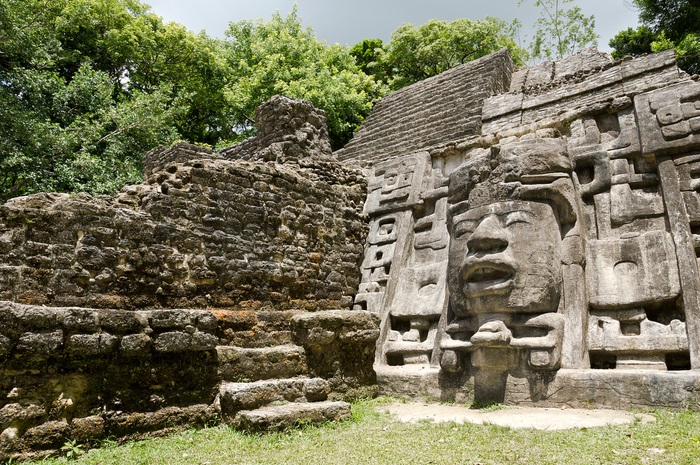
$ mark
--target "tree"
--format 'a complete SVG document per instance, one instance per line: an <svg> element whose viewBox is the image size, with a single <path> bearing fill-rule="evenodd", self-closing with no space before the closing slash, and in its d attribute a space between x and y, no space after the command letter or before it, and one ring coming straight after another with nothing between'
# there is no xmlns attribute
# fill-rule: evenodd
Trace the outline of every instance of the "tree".
<svg viewBox="0 0 700 465"><path fill-rule="evenodd" d="M640 21L643 25L635 29L623 30L610 40L609 45L614 49L613 56L619 58L628 55L636 55L670 49L675 49L678 65L683 69L692 74L700 73L700 4L695 0L634 0L634 4L638 8Z"/></svg>
<svg viewBox="0 0 700 465"><path fill-rule="evenodd" d="M144 152L159 144L167 144L179 138L177 123L183 113L179 98L166 82L145 92L131 87L127 72L129 64L135 61L125 44L113 38L147 12L147 7L131 0L9 0L0 5L0 36L7 45L0 56L0 199L46 190L67 192L85 190L97 194L113 192L126 183L140 180L140 159Z"/></svg>
<svg viewBox="0 0 700 465"><path fill-rule="evenodd" d="M373 76L379 82L388 83L392 76L392 71L387 65L386 54L387 56L387 49L382 40L376 38L374 39L365 39L353 46L350 50L350 55L354 57L357 64L361 71L368 75Z"/></svg>
<svg viewBox="0 0 700 465"><path fill-rule="evenodd" d="M635 56L652 52L652 43L657 40L657 34L652 31L648 26L639 26L637 29L629 28L620 32L609 41L609 46L613 49L612 56L618 59L628 56Z"/></svg>
<svg viewBox="0 0 700 465"><path fill-rule="evenodd" d="M595 19L593 15L585 16L579 6L568 9L564 8L565 4L572 3L573 0L534 0L534 6L540 9L540 15L535 24L535 36L530 45L530 52L533 58L560 59L590 45L595 46L599 37L595 32ZM520 6L529 0L519 0Z"/></svg>
<svg viewBox="0 0 700 465"><path fill-rule="evenodd" d="M481 57L503 48L509 48L516 64L522 64L526 53L517 46L513 38L514 32L513 25L492 17L481 20L458 19L451 22L432 20L427 23L417 27L411 24L405 24L392 33L386 56L386 65L392 72L391 88L396 89L443 72L453 67Z"/></svg>
<svg viewBox="0 0 700 465"><path fill-rule="evenodd" d="M361 71L347 48L318 42L312 30L303 28L295 7L285 19L277 11L269 21L243 21L230 24L225 45L225 55L231 75L226 90L226 98L236 127L242 135L248 135L253 128L252 115L258 105L276 94L307 100L326 112L329 134L333 148L339 148L349 140L355 130L368 114L374 104L385 92L385 88Z"/></svg>
<svg viewBox="0 0 700 465"><path fill-rule="evenodd" d="M658 33L664 31L668 39L677 43L681 42L689 33L700 33L700 4L695 0L633 0L639 10L639 15L640 21Z"/></svg>

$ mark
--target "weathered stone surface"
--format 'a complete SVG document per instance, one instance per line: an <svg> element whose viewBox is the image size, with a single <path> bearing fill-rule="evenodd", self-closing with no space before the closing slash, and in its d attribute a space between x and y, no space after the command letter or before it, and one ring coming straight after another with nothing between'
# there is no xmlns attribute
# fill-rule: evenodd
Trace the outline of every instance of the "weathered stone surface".
<svg viewBox="0 0 700 465"><path fill-rule="evenodd" d="M292 322L292 330L294 341L305 349L306 361L310 373L328 380L334 393L344 393L349 397L364 395L363 387L374 384L375 374L372 368L376 342L379 335L379 316L369 311L341 311L337 310L294 315ZM359 387L359 392L354 391Z"/></svg>
<svg viewBox="0 0 700 465"><path fill-rule="evenodd" d="M327 381L320 378L301 378L267 380L248 383L223 383L219 392L219 399L222 415L233 417L238 411L256 409L269 404L279 402L317 402L326 400L331 389Z"/></svg>
<svg viewBox="0 0 700 465"><path fill-rule="evenodd" d="M281 405L264 407L254 410L238 412L232 423L236 428L252 431L279 431L302 424L318 424L328 421L338 421L350 416L350 404L338 401L334 402L326 401L327 402L303 403L292 403Z"/></svg>
<svg viewBox="0 0 700 465"><path fill-rule="evenodd" d="M366 229L362 212L366 182L361 170L347 168L336 161L328 145L323 116L307 103L279 97L264 105L262 121L269 119L254 142L255 150L248 156L234 156L232 152L204 156L186 143L146 156L147 178L142 185L126 187L116 198L44 194L13 199L0 207L0 229L7 246L0 248L0 299L39 305L132 309L151 308L238 308L254 305L270 310L348 308L359 280L359 264ZM92 315L75 315L73 325L90 326ZM154 329L170 324L167 315L154 315ZM276 107L281 111L280 121L272 117ZM288 125L277 132L275 124Z"/></svg>
<svg viewBox="0 0 700 465"><path fill-rule="evenodd" d="M614 62L608 55L589 49L557 62L547 62L512 74L509 87L483 99L480 126L471 139L456 130L435 135L443 140L401 151L412 139L401 135L387 150L379 126L401 134L402 124L387 114L384 105L397 112L410 98L398 92L386 98L342 154L350 161L372 161L366 207L370 229L354 308L368 310L381 316L375 365L381 392L412 397L427 395L442 399L570 404L585 391L600 405L666 405L694 396L670 391L687 389L670 375L653 377L666 400L626 384L652 373L680 372L692 380L700 359L698 251L700 247L700 159L697 154L700 115L698 83L677 69L672 51ZM430 101L437 88L449 95L458 75L446 74L430 84L409 89ZM452 123L436 109L431 113L447 127ZM319 328L315 338L333 337ZM619 390L603 388L612 379ZM379 145L370 154L371 140ZM638 404L626 398L640 397Z"/></svg>
<svg viewBox="0 0 700 465"><path fill-rule="evenodd" d="M200 425L220 421L214 402L221 379L236 380L307 375L306 350L292 344L291 317L311 309L349 308L361 275L360 265L367 226L363 210L367 176L360 170L339 164L328 143L324 113L301 101L276 96L256 111L258 137L218 153L183 142L153 151L144 156L145 183L125 187L115 198L59 194L42 194L14 199L0 207L0 360L2 364L0 415L0 460L50 453L68 440L91 441L107 436L122 437L167 430L183 424ZM378 325L364 324L361 313L341 317L349 322L339 336L350 347L362 347L362 355L352 366L355 370L345 378L339 365L331 373L338 376L336 396L367 392L366 383L373 383L370 360ZM322 379L289 382L279 399L318 401L328 398L331 384ZM240 346L234 349L216 348L224 343Z"/></svg>
<svg viewBox="0 0 700 465"><path fill-rule="evenodd" d="M254 381L273 378L289 378L307 374L306 357L303 348L295 345L286 345L262 348L244 348L232 346L218 346L217 351L219 366L219 372L221 379L232 381L236 380L245 381Z"/></svg>
<svg viewBox="0 0 700 465"><path fill-rule="evenodd" d="M385 160L395 156L427 149L447 141L480 134L482 103L484 99L508 89L513 66L508 52L504 50L455 68L400 90L387 96L376 105L372 113L351 141L337 153L340 160L366 160L374 162Z"/></svg>
<svg viewBox="0 0 700 465"><path fill-rule="evenodd" d="M305 102L277 97L257 109L257 137L218 153L183 143L145 155L146 182L124 188L116 198L47 193L14 199L0 206L0 399L0 461L22 451L54 450L63 440L166 430L175 424L216 422L217 406L238 425L255 429L277 428L342 415L336 406L324 414L305 405L269 407L268 402L335 399L375 393L551 406L698 407L700 352L700 179L698 82L676 68L673 51L618 61L594 50L585 50L563 60L516 71L505 50L386 96L346 148L332 154L322 112ZM284 380L236 384L226 382L275 377Z"/></svg>

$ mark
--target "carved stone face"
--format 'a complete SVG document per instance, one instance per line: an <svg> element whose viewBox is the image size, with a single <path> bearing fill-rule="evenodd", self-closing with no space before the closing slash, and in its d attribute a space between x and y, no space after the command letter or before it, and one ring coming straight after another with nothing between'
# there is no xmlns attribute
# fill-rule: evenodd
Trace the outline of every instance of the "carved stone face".
<svg viewBox="0 0 700 465"><path fill-rule="evenodd" d="M562 280L561 271L561 243L559 227L552 208L548 204L531 201L505 201L479 207L459 213L451 213L449 222L451 239L448 268L448 283L453 311L458 316L511 313L544 313L557 311Z"/></svg>

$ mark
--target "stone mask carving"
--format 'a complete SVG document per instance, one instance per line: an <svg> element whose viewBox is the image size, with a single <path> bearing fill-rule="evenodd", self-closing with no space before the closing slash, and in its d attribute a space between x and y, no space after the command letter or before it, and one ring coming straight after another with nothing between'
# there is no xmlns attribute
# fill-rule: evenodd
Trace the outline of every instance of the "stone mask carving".
<svg viewBox="0 0 700 465"><path fill-rule="evenodd" d="M458 316L485 315L492 313L543 313L557 310L561 284L561 262L559 226L552 209L548 204L531 201L506 201L478 207L450 217L450 233L452 237L449 254L448 279L453 312Z"/></svg>
<svg viewBox="0 0 700 465"><path fill-rule="evenodd" d="M571 166L563 143L556 139L531 139L494 148L490 154L469 160L451 175L449 190L450 203L447 221L450 238L448 265L448 283L450 306L442 366L449 371L459 370L461 366L457 352L472 352L471 365L477 368L502 371L521 366L524 355L530 368L550 370L559 367L564 318L559 313L562 288L562 239L572 228L576 218L570 174Z"/></svg>

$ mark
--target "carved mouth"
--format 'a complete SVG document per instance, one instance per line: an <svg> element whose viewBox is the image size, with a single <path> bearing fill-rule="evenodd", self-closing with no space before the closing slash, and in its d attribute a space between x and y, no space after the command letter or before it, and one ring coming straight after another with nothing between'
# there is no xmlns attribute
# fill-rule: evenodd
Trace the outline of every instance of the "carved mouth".
<svg viewBox="0 0 700 465"><path fill-rule="evenodd" d="M466 297L476 297L484 295L504 293L510 291L514 280L515 270L509 265L504 263L488 262L478 262L469 265L463 268L463 292Z"/></svg>

